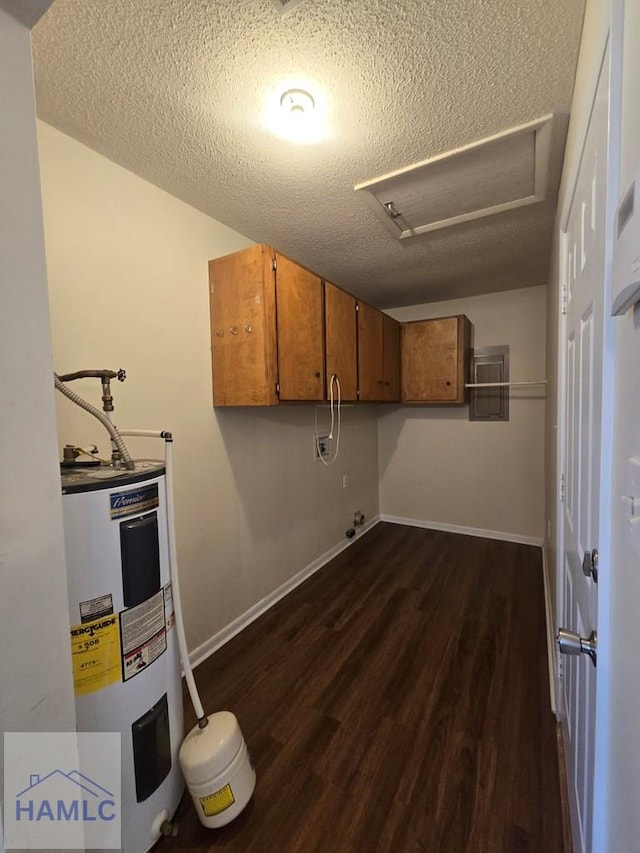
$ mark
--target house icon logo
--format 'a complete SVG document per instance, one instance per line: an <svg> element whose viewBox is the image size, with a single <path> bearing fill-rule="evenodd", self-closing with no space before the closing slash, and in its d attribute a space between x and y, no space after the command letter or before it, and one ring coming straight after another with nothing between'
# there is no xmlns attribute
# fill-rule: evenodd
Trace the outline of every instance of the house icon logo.
<svg viewBox="0 0 640 853"><path fill-rule="evenodd" d="M57 768L43 777L38 774L30 774L29 785L17 794L15 800L15 821L58 822L80 822L113 821L117 814L114 794L76 769L67 773Z"/></svg>
<svg viewBox="0 0 640 853"><path fill-rule="evenodd" d="M58 850L122 850L122 807L121 732L75 732L4 732L4 785L2 801L4 844L7 850L41 850L51 852Z"/></svg>

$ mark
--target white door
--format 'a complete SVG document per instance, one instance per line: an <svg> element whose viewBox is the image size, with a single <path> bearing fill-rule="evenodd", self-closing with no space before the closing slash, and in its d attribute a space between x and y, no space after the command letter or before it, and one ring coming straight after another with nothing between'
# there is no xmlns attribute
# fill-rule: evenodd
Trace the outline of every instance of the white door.
<svg viewBox="0 0 640 853"><path fill-rule="evenodd" d="M586 576L582 569L599 545L601 501L600 474L603 356L603 333L607 203L608 49L604 56L570 208L564 242L563 275L566 324L564 363L565 408L563 420L565 429L563 529L564 542L561 578L563 609L560 622L564 627L586 639L597 627L597 584L592 576ZM561 707L564 727L566 759L575 853L592 853L592 842L594 745L597 668L587 654L562 656Z"/></svg>

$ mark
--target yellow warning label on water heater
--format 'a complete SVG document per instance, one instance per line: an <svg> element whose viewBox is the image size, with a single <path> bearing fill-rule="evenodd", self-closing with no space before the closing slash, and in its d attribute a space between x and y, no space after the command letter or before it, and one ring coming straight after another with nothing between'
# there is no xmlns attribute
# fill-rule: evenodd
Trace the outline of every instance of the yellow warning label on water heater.
<svg viewBox="0 0 640 853"><path fill-rule="evenodd" d="M92 693L120 680L121 672L119 626L117 614L111 614L79 625L71 626L70 632L75 696Z"/></svg>
<svg viewBox="0 0 640 853"><path fill-rule="evenodd" d="M199 798L205 817L211 817L221 813L233 804L235 800L230 784L227 784L226 786L212 794Z"/></svg>

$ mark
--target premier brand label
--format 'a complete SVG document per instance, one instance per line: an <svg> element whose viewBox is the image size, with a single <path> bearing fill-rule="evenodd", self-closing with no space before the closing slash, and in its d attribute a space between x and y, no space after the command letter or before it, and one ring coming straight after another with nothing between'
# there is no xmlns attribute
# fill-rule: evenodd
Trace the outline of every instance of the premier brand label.
<svg viewBox="0 0 640 853"><path fill-rule="evenodd" d="M110 516L112 520L122 518L129 515L138 514L154 509L159 506L158 488L158 484L155 483L141 488L124 491L115 492L110 495Z"/></svg>

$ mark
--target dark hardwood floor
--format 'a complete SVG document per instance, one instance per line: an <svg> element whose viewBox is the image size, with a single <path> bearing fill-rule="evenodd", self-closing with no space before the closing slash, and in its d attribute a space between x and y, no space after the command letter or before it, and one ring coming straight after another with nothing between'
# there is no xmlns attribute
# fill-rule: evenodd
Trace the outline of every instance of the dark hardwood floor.
<svg viewBox="0 0 640 853"><path fill-rule="evenodd" d="M250 805L225 829L208 830L201 826L187 795L178 810L179 836L159 842L157 852L226 851L233 853L406 853L564 853L555 724L550 709L540 548L380 523L200 666L195 674L207 712L229 708L237 715L257 771L257 787ZM187 729L195 723L191 706L186 706Z"/></svg>

